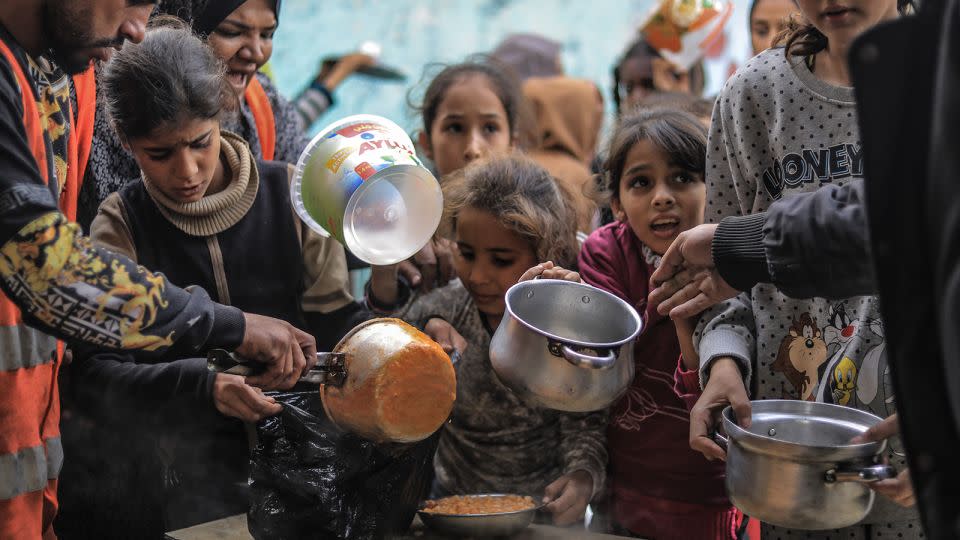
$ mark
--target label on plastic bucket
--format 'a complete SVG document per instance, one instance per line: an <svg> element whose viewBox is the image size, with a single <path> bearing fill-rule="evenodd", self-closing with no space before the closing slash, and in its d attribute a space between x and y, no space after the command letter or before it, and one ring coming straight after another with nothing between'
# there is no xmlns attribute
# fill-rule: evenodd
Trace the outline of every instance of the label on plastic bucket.
<svg viewBox="0 0 960 540"><path fill-rule="evenodd" d="M326 236L331 234L359 258L372 264L392 264L408 258L425 245L438 227L442 211L442 197L439 184L416 155L413 143L403 130L388 120L374 115L356 115L331 124L312 140L299 158L291 192L292 202L297 213L308 226Z"/></svg>

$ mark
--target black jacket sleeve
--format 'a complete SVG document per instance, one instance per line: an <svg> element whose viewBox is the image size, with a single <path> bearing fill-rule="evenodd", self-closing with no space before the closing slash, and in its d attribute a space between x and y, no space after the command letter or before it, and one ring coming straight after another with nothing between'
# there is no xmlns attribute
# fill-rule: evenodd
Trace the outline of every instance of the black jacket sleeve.
<svg viewBox="0 0 960 540"><path fill-rule="evenodd" d="M213 413L212 393L215 374L207 370L205 358L191 358L168 361L161 359L154 362L146 358L119 351L95 351L81 346L74 350L75 360L68 368L69 391L78 406L93 417L121 424L125 424L143 419L159 418L159 414L172 408L191 411L195 414Z"/></svg>
<svg viewBox="0 0 960 540"><path fill-rule="evenodd" d="M774 203L766 213L725 218L718 226L713 245L714 261L722 277L738 290L748 290L760 282L772 283L789 296L797 298L818 297L839 298L876 293L876 285L870 249L862 180L855 180L841 187L830 185L813 192L798 195Z"/></svg>

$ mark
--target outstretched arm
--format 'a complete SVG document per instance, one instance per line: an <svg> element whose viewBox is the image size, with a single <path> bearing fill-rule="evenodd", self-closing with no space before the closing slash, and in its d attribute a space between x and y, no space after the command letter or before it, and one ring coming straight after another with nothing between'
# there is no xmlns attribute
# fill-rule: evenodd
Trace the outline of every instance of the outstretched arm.
<svg viewBox="0 0 960 540"><path fill-rule="evenodd" d="M875 293L876 289L863 198L863 180L856 180L843 186L826 186L814 192L801 194L774 203L766 213L727 217L717 225L703 225L681 234L665 255L660 268L651 278L656 289L651 294L651 300L663 314L670 312L671 317L689 317L758 283L772 283L789 296L797 298L819 297L836 298Z"/></svg>

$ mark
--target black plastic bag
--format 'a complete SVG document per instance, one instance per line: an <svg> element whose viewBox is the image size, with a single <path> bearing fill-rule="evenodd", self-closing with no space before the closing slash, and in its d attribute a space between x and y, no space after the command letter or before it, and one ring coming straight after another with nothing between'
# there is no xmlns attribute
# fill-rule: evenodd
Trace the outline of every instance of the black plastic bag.
<svg viewBox="0 0 960 540"><path fill-rule="evenodd" d="M248 531L257 539L294 539L317 538L359 539L388 537L406 532L414 518L418 503L428 496L433 477L432 464L439 438L439 432L419 443L378 445L352 434L339 431L325 415L319 393L315 386L309 391L300 392L270 393L284 407L281 414L263 421L257 427L259 441L251 456L251 505L248 516Z"/></svg>

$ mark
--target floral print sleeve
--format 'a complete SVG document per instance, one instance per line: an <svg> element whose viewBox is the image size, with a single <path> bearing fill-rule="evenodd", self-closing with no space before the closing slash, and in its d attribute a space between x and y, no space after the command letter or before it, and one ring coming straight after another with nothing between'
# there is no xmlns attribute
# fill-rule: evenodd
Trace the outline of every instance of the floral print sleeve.
<svg viewBox="0 0 960 540"><path fill-rule="evenodd" d="M170 284L162 274L153 273L128 259L93 245L81 232L78 225L70 222L60 212L49 212L31 221L0 247L0 280L4 291L21 310L28 323L56 336L114 349L132 349L161 353L173 349L192 352L207 346L236 347L242 339L244 326L242 313L238 310L214 303L202 289L184 290Z"/></svg>

